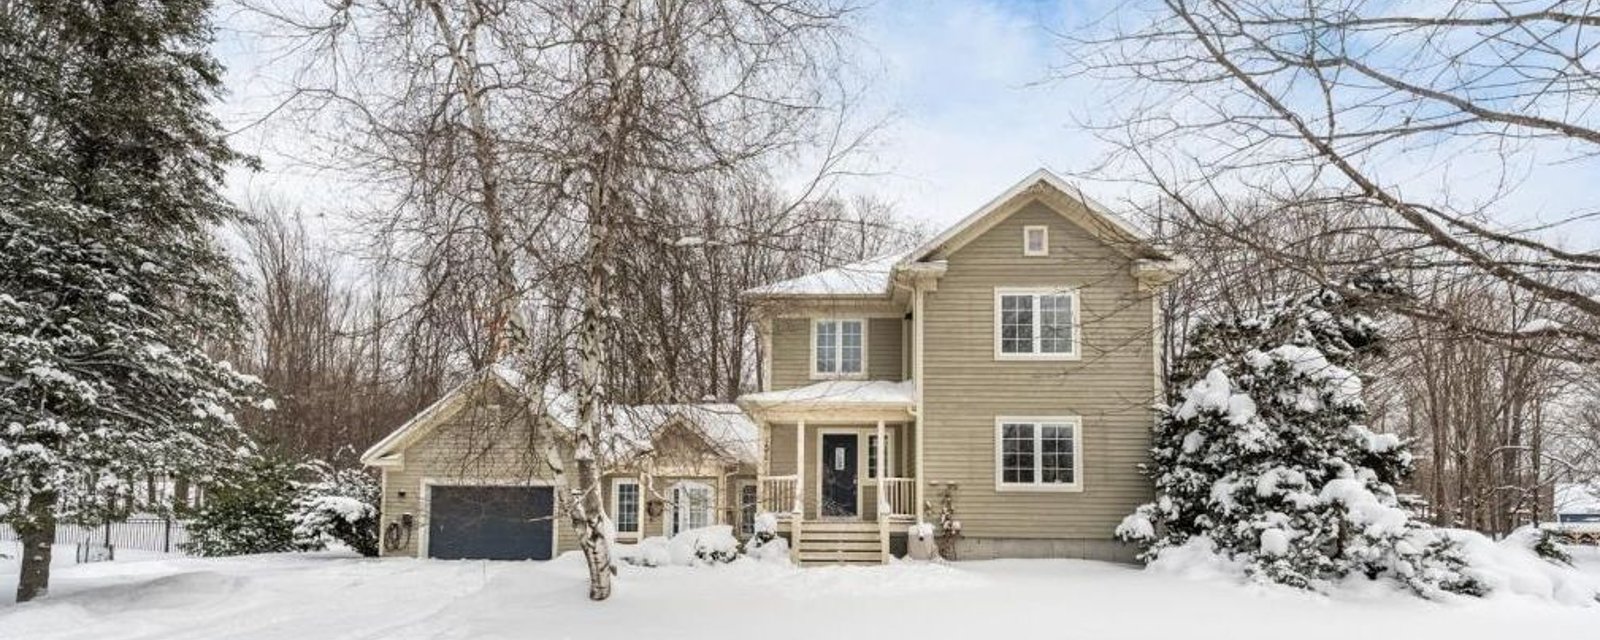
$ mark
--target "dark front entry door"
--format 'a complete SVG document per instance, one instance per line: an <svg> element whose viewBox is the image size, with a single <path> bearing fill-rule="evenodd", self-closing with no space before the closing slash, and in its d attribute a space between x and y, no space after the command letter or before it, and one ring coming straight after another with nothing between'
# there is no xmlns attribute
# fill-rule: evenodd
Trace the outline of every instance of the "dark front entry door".
<svg viewBox="0 0 1600 640"><path fill-rule="evenodd" d="M428 556L435 558L447 559L548 560L553 556L553 489L548 487L476 486L435 486L430 488L428 540Z"/></svg>
<svg viewBox="0 0 1600 640"><path fill-rule="evenodd" d="M820 515L825 516L858 516L857 460L858 438L856 434L823 434L820 460L822 464L822 498Z"/></svg>

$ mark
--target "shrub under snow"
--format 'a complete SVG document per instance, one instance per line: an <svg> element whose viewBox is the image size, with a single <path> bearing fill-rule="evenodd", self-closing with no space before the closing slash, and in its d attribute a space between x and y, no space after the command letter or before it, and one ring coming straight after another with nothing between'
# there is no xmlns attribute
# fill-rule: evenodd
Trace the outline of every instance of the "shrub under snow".
<svg viewBox="0 0 1600 640"><path fill-rule="evenodd" d="M744 544L744 552L746 556L761 562L776 563L789 563L789 546L787 540L777 535L778 521L776 515L767 511L757 515L753 527L753 536Z"/></svg>
<svg viewBox="0 0 1600 640"><path fill-rule="evenodd" d="M314 481L300 484L289 517L297 543L306 548L320 548L331 540L339 541L365 556L377 556L379 549L379 509L377 504L381 491L379 483L364 470L356 468L334 470L323 462L310 465L319 478Z"/></svg>
<svg viewBox="0 0 1600 640"><path fill-rule="evenodd" d="M648 537L633 545L615 545L614 550L615 556L622 561L636 566L655 567L671 565L686 566L714 565L731 562L739 556L739 543L732 533L732 527L727 525L715 525L682 532L670 539L663 537Z"/></svg>
<svg viewBox="0 0 1600 640"><path fill-rule="evenodd" d="M1353 575L1392 579L1425 596L1442 591L1478 595L1495 586L1471 570L1460 540L1414 519L1395 488L1411 470L1411 455L1399 437L1370 431L1357 363L1382 345L1375 324L1360 311L1369 296L1392 295L1384 281L1370 280L1354 286L1365 295L1351 299L1329 290L1283 301L1259 317L1214 321L1198 328L1173 378L1174 387L1182 389L1179 406L1165 412L1156 428L1150 470L1155 480L1158 498L1126 518L1116 531L1119 537L1146 546L1145 559L1158 562L1172 552L1188 557L1198 553L1190 541L1197 539L1256 578L1308 589L1320 589Z"/></svg>

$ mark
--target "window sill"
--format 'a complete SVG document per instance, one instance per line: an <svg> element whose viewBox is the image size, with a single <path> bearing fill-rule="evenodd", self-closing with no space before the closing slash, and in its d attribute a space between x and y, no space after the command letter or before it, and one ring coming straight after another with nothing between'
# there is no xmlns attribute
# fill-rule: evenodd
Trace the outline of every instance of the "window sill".
<svg viewBox="0 0 1600 640"><path fill-rule="evenodd" d="M818 381L841 380L867 380L868 376L864 373L838 374L818 373L814 372L809 375L810 380Z"/></svg>
<svg viewBox="0 0 1600 640"><path fill-rule="evenodd" d="M1065 484L1012 484L996 483L995 492L1008 493L1081 493L1083 488L1081 483Z"/></svg>
<svg viewBox="0 0 1600 640"><path fill-rule="evenodd" d="M996 353L994 359L998 362L1062 362L1077 361L1081 360L1081 356L1076 353L1064 354L1010 354Z"/></svg>

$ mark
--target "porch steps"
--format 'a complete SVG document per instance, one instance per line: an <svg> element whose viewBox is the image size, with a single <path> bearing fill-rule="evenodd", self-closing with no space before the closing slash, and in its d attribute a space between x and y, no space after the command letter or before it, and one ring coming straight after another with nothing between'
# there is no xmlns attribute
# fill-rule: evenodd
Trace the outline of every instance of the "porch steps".
<svg viewBox="0 0 1600 640"><path fill-rule="evenodd" d="M884 550L878 523L874 522L851 522L807 521L802 524L797 549L798 561L803 565L838 564L854 565L883 563Z"/></svg>

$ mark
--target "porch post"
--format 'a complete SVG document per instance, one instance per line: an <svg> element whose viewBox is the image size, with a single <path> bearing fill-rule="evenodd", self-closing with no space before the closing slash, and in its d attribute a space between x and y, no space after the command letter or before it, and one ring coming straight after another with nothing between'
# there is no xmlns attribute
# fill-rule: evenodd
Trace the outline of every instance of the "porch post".
<svg viewBox="0 0 1600 640"><path fill-rule="evenodd" d="M805 434L805 421L802 419L797 421L796 434L796 462L793 513L796 520L803 519L805 479L806 459Z"/></svg>
<svg viewBox="0 0 1600 640"><path fill-rule="evenodd" d="M875 463L875 471L878 481L876 485L877 495L877 511L880 518L892 512L887 502L887 495L886 486L889 481L886 471L887 467L886 461L888 454L885 436L885 423L881 419L876 422L876 431L877 453Z"/></svg>
<svg viewBox="0 0 1600 640"><path fill-rule="evenodd" d="M757 500L757 512L766 511L768 499L766 484L766 479L770 472L769 465L770 440L771 434L769 421L762 419L759 423L759 452L756 484L758 496Z"/></svg>

